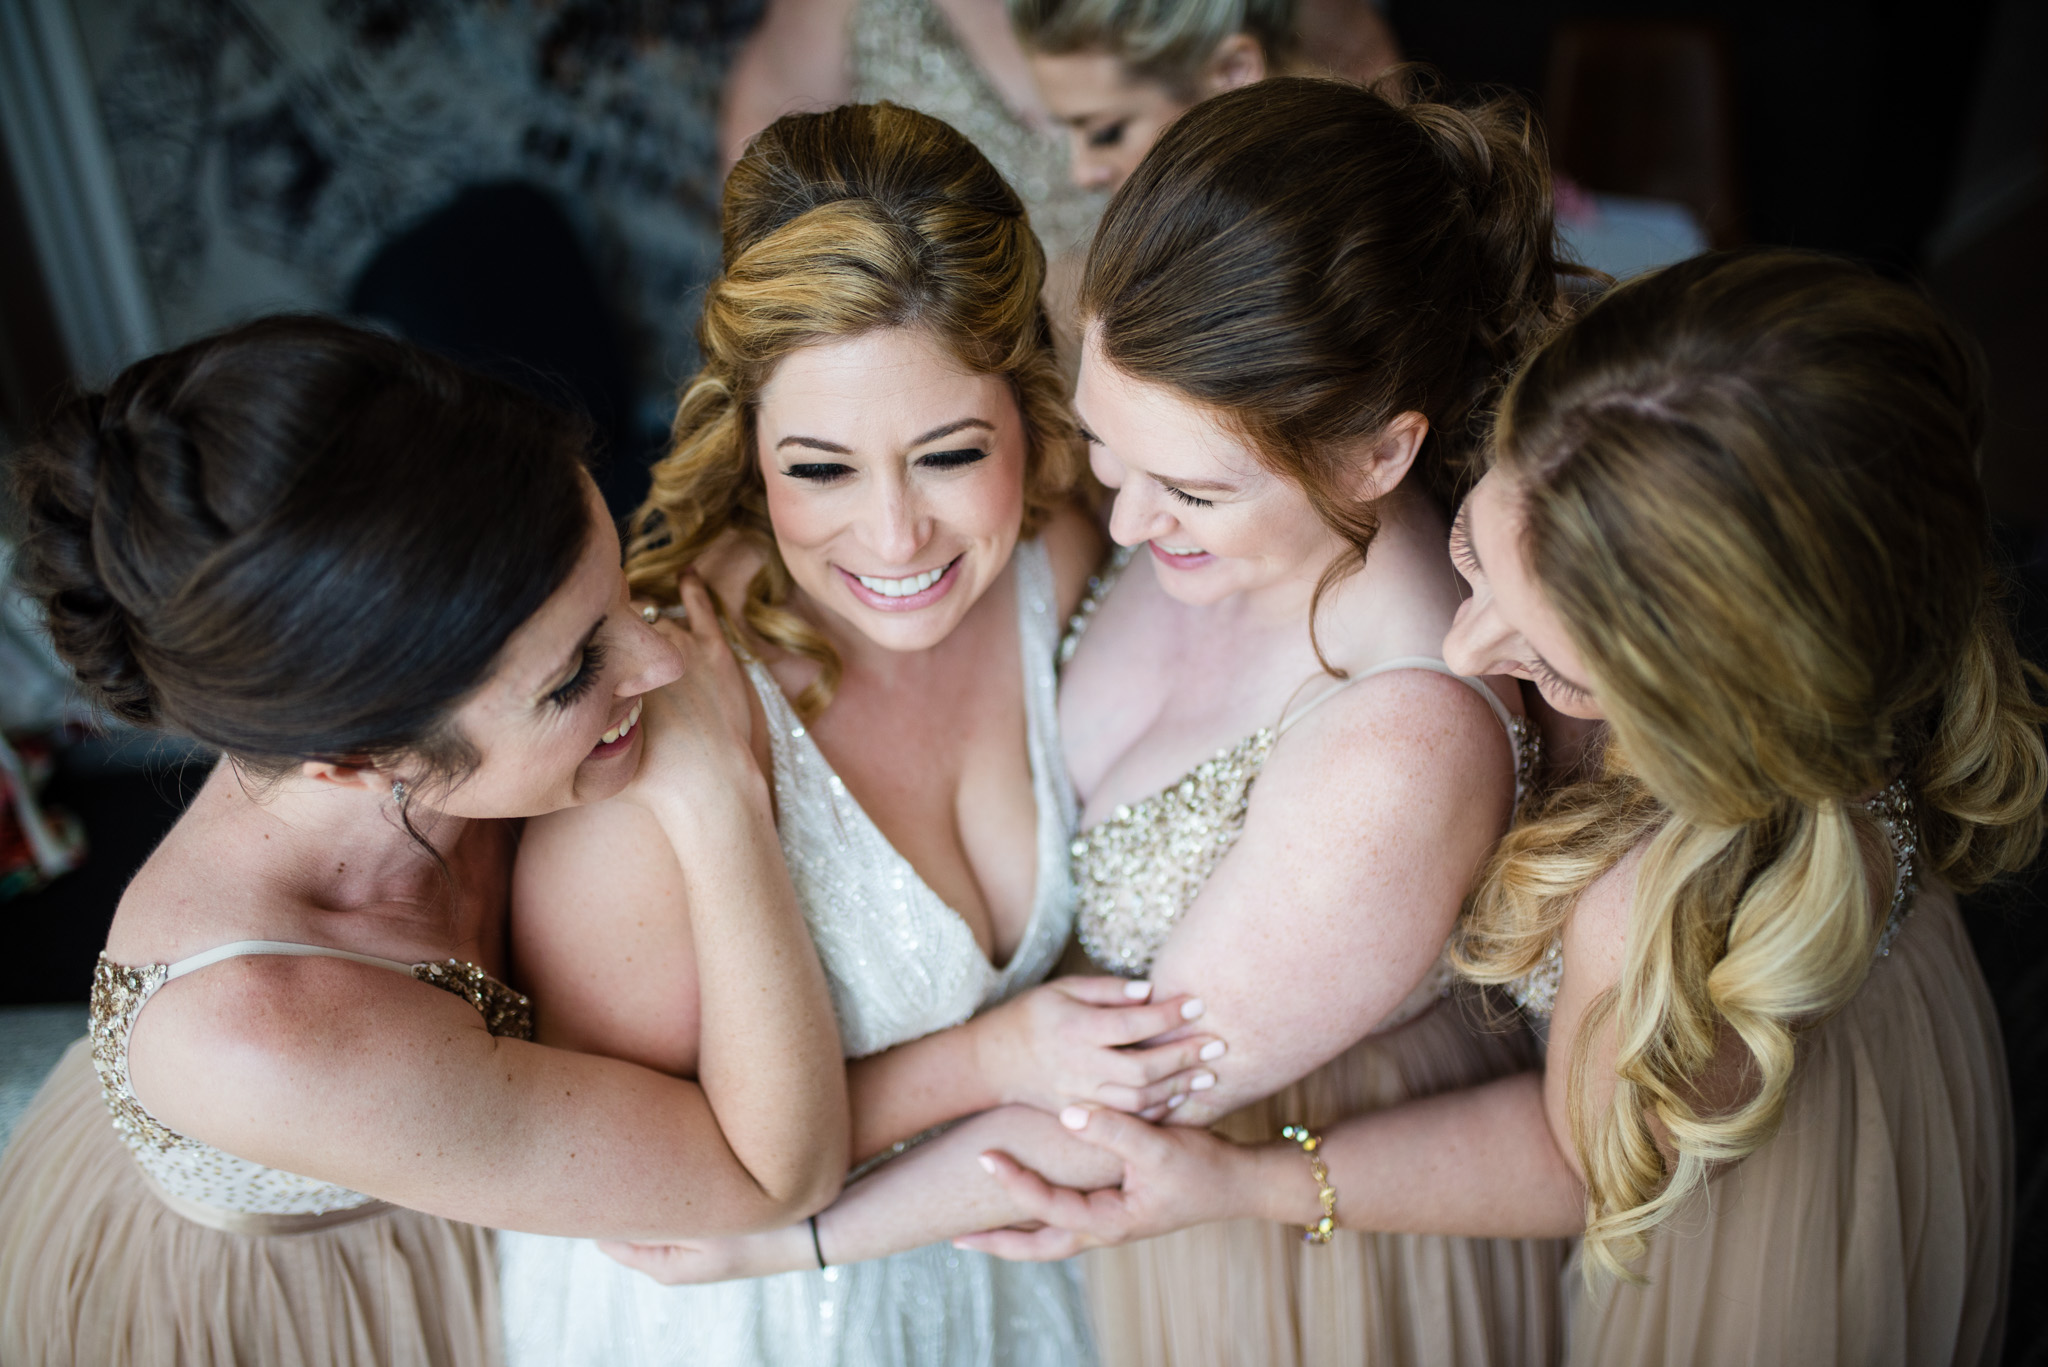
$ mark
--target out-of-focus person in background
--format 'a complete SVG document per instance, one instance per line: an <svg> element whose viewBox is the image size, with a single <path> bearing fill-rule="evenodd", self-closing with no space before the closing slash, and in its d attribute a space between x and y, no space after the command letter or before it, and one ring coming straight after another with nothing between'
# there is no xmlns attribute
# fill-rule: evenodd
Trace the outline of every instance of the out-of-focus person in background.
<svg viewBox="0 0 2048 1367"><path fill-rule="evenodd" d="M1089 190L1112 192L1125 181L1171 122L1206 98L1279 74L1333 75L1368 84L1401 58L1398 42L1376 10L1362 0L1008 0L1009 13L1046 107L1069 135L1072 179Z"/></svg>
<svg viewBox="0 0 2048 1367"><path fill-rule="evenodd" d="M1369 84L1403 59L1398 38L1365 0L1008 0L1011 17L1044 103L1069 136L1072 179L1086 189L1112 192L1129 176L1169 124L1202 100L1277 74L1333 75ZM1619 279L1696 254L1709 245L1697 218L1683 205L1657 199L1594 193L1559 175L1556 182L1558 233L1567 255Z"/></svg>
<svg viewBox="0 0 2048 1367"><path fill-rule="evenodd" d="M848 102L894 101L946 121L982 151L1022 198L1056 276L1048 288L1056 298L1073 290L1061 280L1069 271L1078 280L1078 257L1092 232L1104 199L1070 180L1058 128L1034 82L1032 71L999 0L769 0L761 24L734 60L720 110L719 147L727 168L737 163L751 137L785 113L828 108ZM1063 257L1074 261L1062 272Z"/></svg>

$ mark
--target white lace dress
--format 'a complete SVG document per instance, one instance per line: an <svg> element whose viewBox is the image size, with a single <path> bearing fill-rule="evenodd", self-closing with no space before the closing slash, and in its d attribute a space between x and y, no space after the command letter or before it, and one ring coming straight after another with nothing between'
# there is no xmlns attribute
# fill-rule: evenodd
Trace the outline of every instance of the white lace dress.
<svg viewBox="0 0 2048 1367"><path fill-rule="evenodd" d="M1011 1264L942 1244L866 1263L700 1287L665 1287L606 1258L587 1241L503 1233L498 1244L508 1357L512 1367L641 1367L652 1364L883 1367L1066 1366L1094 1361L1078 1277L1068 1264ZM1060 620L1047 555L1034 540L1020 544L1014 561L1029 752L1038 816L1037 890L1025 936L1007 966L993 968L958 915L932 892L851 797L764 667L748 669L771 726L780 842L830 984L846 1055L859 1058L953 1025L1043 979L1059 959L1072 927L1073 891L1067 845L1075 814L1057 733L1054 664Z"/></svg>

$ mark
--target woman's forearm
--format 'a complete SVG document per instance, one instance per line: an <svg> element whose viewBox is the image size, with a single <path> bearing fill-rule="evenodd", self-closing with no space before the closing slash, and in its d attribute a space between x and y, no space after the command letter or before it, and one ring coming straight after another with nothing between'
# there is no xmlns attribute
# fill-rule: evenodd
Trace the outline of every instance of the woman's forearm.
<svg viewBox="0 0 2048 1367"><path fill-rule="evenodd" d="M1019 1221L1026 1215L980 1164L980 1154L993 1148L1008 1152L1061 1185L1090 1189L1115 1185L1122 1172L1118 1158L1075 1139L1051 1116L1030 1107L1008 1106L979 1115L877 1169L847 1188L836 1203L818 1216L819 1237L827 1261L836 1264L880 1257Z"/></svg>
<svg viewBox="0 0 2048 1367"><path fill-rule="evenodd" d="M1323 1131L1321 1149L1337 1194L1337 1220L1342 1229L1479 1237L1566 1237L1584 1229L1585 1191L1554 1140L1544 1112L1541 1074L1531 1072L1353 1117ZM1321 1215L1317 1188L1301 1150L1289 1142L1248 1149L1244 1180L1237 1184L1248 1216L1306 1225Z"/></svg>
<svg viewBox="0 0 2048 1367"><path fill-rule="evenodd" d="M797 1205L813 1209L830 1199L846 1169L848 1127L845 1074L827 987L796 900L772 819L765 783L754 773L719 789L720 800L697 800L655 813L676 847L686 892L697 963L701 1028L696 1075L733 1153L767 1193L786 1196Z"/></svg>
<svg viewBox="0 0 2048 1367"><path fill-rule="evenodd" d="M972 1038L974 1026L972 1022L914 1040L846 1066L852 1119L852 1161L859 1163L934 1126L992 1108L1000 1103L984 1082Z"/></svg>

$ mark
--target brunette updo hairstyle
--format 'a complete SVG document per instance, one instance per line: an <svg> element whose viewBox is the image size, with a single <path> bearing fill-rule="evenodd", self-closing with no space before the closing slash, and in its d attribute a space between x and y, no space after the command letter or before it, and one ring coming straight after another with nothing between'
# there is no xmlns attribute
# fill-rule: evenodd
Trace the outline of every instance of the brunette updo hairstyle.
<svg viewBox="0 0 2048 1367"><path fill-rule="evenodd" d="M1359 448L1403 411L1419 412L1431 425L1410 476L1447 501L1464 481L1497 388L1522 354L1566 315L1560 276L1588 274L1557 257L1547 156L1538 124L1524 100L1506 95L1466 108L1409 96L1425 79L1409 71L1370 90L1337 79L1273 78L1206 100L1174 122L1112 199L1090 251L1080 302L1083 323L1116 369L1208 406L1242 433L1268 467L1299 485L1323 522L1352 548L1324 573L1316 596L1360 564L1379 525L1374 506L1351 493Z"/></svg>
<svg viewBox="0 0 2048 1367"><path fill-rule="evenodd" d="M325 318L269 317L133 364L102 392L73 397L16 460L15 487L25 524L19 576L45 609L54 644L93 701L127 722L189 736L221 750L258 775L275 776L308 759L403 766L407 778L459 779L476 757L449 719L460 701L487 678L503 643L568 578L592 531L579 465L589 440L586 425L529 397L402 342Z"/></svg>
<svg viewBox="0 0 2048 1367"><path fill-rule="evenodd" d="M783 358L807 346L893 327L920 328L971 373L1003 376L1016 397L1027 445L1022 535L1032 535L1075 490L1086 467L1042 304L1045 258L1018 196L971 141L937 118L885 102L782 117L756 137L726 180L722 271L706 291L698 336L704 364L681 393L669 454L654 467L650 498L635 516L627 573L637 594L674 603L678 575L729 531L757 549L764 559L740 606L745 622L758 636L820 665L820 674L796 701L800 715L813 716L830 701L841 665L825 637L787 605L793 583L776 547L756 445L755 413L761 391Z"/></svg>

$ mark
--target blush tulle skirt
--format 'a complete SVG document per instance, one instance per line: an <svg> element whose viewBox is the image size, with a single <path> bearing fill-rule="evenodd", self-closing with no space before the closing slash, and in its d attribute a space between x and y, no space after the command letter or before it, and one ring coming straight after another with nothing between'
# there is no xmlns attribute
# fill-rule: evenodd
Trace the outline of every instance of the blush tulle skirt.
<svg viewBox="0 0 2048 1367"><path fill-rule="evenodd" d="M499 1312L490 1233L474 1227L403 1209L312 1233L256 1237L222 1232L173 1213L151 1190L111 1125L85 1039L68 1051L38 1095L0 1161L0 1362L14 1367L483 1367L499 1363Z"/></svg>
<svg viewBox="0 0 2048 1367"><path fill-rule="evenodd" d="M1995 1013L1951 894L1937 885L1923 894L1888 957L1878 960L1852 1003L1799 1042L1791 1093L1779 1133L1749 1157L1713 1179L1703 1193L1656 1231L1639 1270L1645 1285L1570 1277L1570 1363L1577 1367L1682 1361L1710 1366L1775 1362L1889 1367L1995 1363L2002 1344L2012 1213L2010 1096Z"/></svg>
<svg viewBox="0 0 2048 1367"><path fill-rule="evenodd" d="M1103 1367L1404 1367L1409 1364L1491 1367L1555 1362L1562 1347L1561 1275L1569 1250L1566 1241L1477 1239L1364 1233L1340 1229L1328 1246L1307 1246L1296 1227L1235 1220L1199 1227L1149 1241L1085 1254L1083 1262ZM1287 1122L1323 1128L1342 1118L1535 1067L1536 1043L1512 1016L1489 1010L1475 990L1460 988L1416 1019L1365 1040L1274 1097L1226 1117L1216 1130L1241 1142L1270 1142Z"/></svg>

